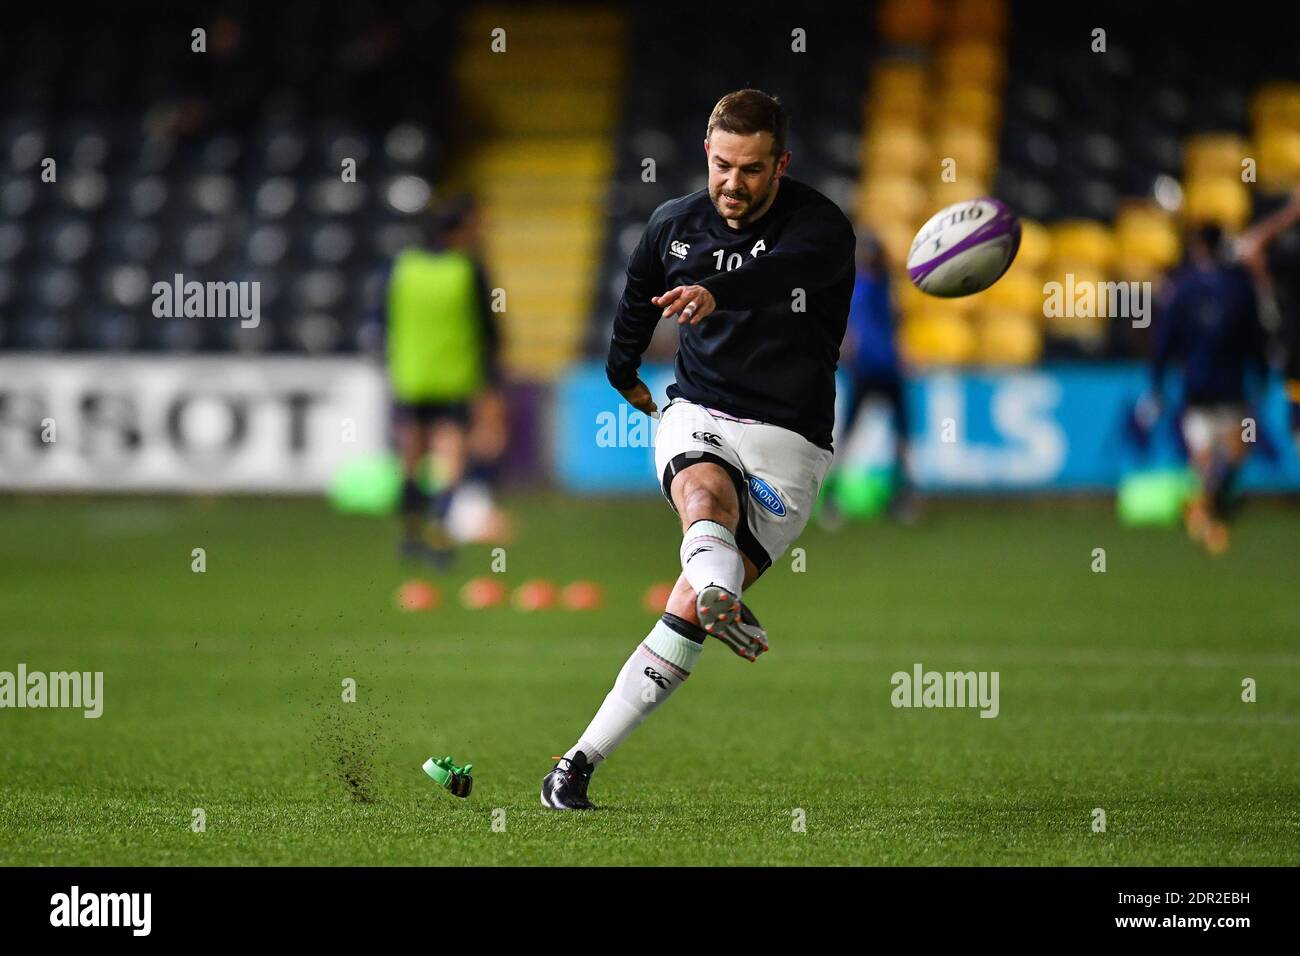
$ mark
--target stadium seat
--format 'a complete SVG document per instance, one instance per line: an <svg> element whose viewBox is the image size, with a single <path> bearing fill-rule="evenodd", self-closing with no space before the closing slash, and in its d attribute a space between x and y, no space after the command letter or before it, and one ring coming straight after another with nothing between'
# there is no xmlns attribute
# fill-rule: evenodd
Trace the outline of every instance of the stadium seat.
<svg viewBox="0 0 1300 956"><path fill-rule="evenodd" d="M1184 144L1184 174L1189 180L1240 177L1243 159L1252 155L1252 147L1243 137L1228 133L1205 133L1190 137Z"/></svg>
<svg viewBox="0 0 1300 956"><path fill-rule="evenodd" d="M181 258L185 266L197 272L214 263L222 254L225 248L225 239L223 227L219 220L197 220L189 222L185 227L180 237Z"/></svg>
<svg viewBox="0 0 1300 956"><path fill-rule="evenodd" d="M1000 89L1005 78L1005 59L999 43L986 40L961 38L939 50L936 63L939 81L944 86L975 84L989 88Z"/></svg>
<svg viewBox="0 0 1300 956"><path fill-rule="evenodd" d="M928 208L926 191L915 178L899 176L872 177L859 193L858 219L876 228L882 228L893 222L901 222L913 229L923 221Z"/></svg>
<svg viewBox="0 0 1300 956"><path fill-rule="evenodd" d="M0 264L7 264L16 261L23 253L27 245L27 236L22 226L16 222L0 222Z"/></svg>
<svg viewBox="0 0 1300 956"><path fill-rule="evenodd" d="M224 174L232 172L241 158L243 147L241 140L229 134L222 134L213 137L204 143L199 153L199 166L206 174Z"/></svg>
<svg viewBox="0 0 1300 956"><path fill-rule="evenodd" d="M1152 204L1129 205L1117 216L1115 232L1117 260L1117 270L1127 278L1149 278L1177 264L1181 251L1177 230L1170 215Z"/></svg>
<svg viewBox="0 0 1300 956"><path fill-rule="evenodd" d="M976 339L974 357L976 361L994 366L1015 366L1032 364L1038 360L1043 350L1042 335L1038 324L1032 315L1021 312L990 308L981 312L974 324Z"/></svg>
<svg viewBox="0 0 1300 956"><path fill-rule="evenodd" d="M956 314L941 311L920 314L908 317L902 325L899 338L901 350L908 361L921 366L962 364L972 360L976 351L976 340L969 321Z"/></svg>
<svg viewBox="0 0 1300 956"><path fill-rule="evenodd" d="M125 312L117 310L102 310L93 313L81 333L82 343L86 348L109 351L131 351L140 345L140 336L138 323L134 317Z"/></svg>
<svg viewBox="0 0 1300 956"><path fill-rule="evenodd" d="M935 37L944 15L937 0L887 0L880 6L877 18L878 26L883 39L892 43L909 46L925 46Z"/></svg>
<svg viewBox="0 0 1300 956"><path fill-rule="evenodd" d="M939 126L958 125L972 127L987 137L996 137L1001 117L1001 102L995 93L987 87L969 83L963 79L943 89L938 101L936 117Z"/></svg>
<svg viewBox="0 0 1300 956"><path fill-rule="evenodd" d="M318 312L299 316L291 325L291 337L300 349L309 354L329 353L335 350L343 343L341 323L332 315Z"/></svg>
<svg viewBox="0 0 1300 956"><path fill-rule="evenodd" d="M956 162L953 168L959 184L963 179L971 178L981 183L987 183L991 178L991 171L996 158L996 143L976 127L962 125L945 125L937 128L932 136L933 155L940 157L945 161L950 158ZM935 175L938 169L929 173Z"/></svg>
<svg viewBox="0 0 1300 956"><path fill-rule="evenodd" d="M237 185L232 177L221 174L203 174L190 181L187 190L187 199L193 209L209 216L219 217L231 213L235 206L238 193Z"/></svg>
<svg viewBox="0 0 1300 956"><path fill-rule="evenodd" d="M14 175L7 178L0 187L0 209L8 220L18 220L33 213L39 206L40 191L30 177L21 175Z"/></svg>
<svg viewBox="0 0 1300 956"><path fill-rule="evenodd" d="M251 266L257 268L274 268L283 261L290 248L289 234L284 227L273 224L259 224L248 235L244 251L245 261Z"/></svg>
<svg viewBox="0 0 1300 956"><path fill-rule="evenodd" d="M1107 328L1113 317L1103 316L1095 294L1109 278L1108 274L1082 261L1053 259L1042 273L1045 282L1061 283L1061 315L1047 315L1045 295L1043 325L1044 331L1061 342L1067 342L1081 355L1099 355L1105 347ZM1093 291L1093 315L1078 315L1078 307L1087 302L1078 292L1088 286ZM1072 282L1076 291L1072 303L1068 293Z"/></svg>
<svg viewBox="0 0 1300 956"><path fill-rule="evenodd" d="M893 268L899 269L906 264L909 250L916 230L912 223L898 220L875 227L876 234L885 252L887 261Z"/></svg>
<svg viewBox="0 0 1300 956"><path fill-rule="evenodd" d="M1194 223L1213 222L1233 231L1241 229L1249 219L1251 212L1251 202L1247 187L1238 177L1218 177L1210 179L1195 179L1184 184L1185 194L1184 214L1189 221Z"/></svg>
<svg viewBox="0 0 1300 956"><path fill-rule="evenodd" d="M864 141L862 159L863 168L870 176L879 173L885 175L912 176L921 172L925 164L932 161L933 154L929 148L928 141L916 124L896 123L874 127Z"/></svg>
<svg viewBox="0 0 1300 956"><path fill-rule="evenodd" d="M928 192L928 209L936 211L954 203L987 195L990 191L987 181L973 175L962 174L960 165L956 182L944 182L937 179L931 182Z"/></svg>
<svg viewBox="0 0 1300 956"><path fill-rule="evenodd" d="M102 208L106 202L109 192L109 182L107 177L97 169L75 171L60 179L59 197L66 207L85 214L93 214Z"/></svg>
<svg viewBox="0 0 1300 956"><path fill-rule="evenodd" d="M110 258L131 260L146 263L153 259L159 250L161 243L161 232L157 224L137 220L133 217L126 216L112 220L105 231L104 250Z"/></svg>
<svg viewBox="0 0 1300 956"><path fill-rule="evenodd" d="M145 219L155 216L162 212L168 203L171 191L163 178L156 175L149 175L136 180L128 187L131 213L138 218Z"/></svg>
<svg viewBox="0 0 1300 956"><path fill-rule="evenodd" d="M344 182L337 176L329 176L318 180L312 185L309 195L309 208L318 214L327 215L350 216L359 213L370 199L368 185L362 182Z"/></svg>
<svg viewBox="0 0 1300 956"><path fill-rule="evenodd" d="M1066 221L1050 227L1051 247L1051 256L1054 260L1079 262L1103 272L1113 264L1115 255L1114 237L1104 223L1093 221Z"/></svg>
<svg viewBox="0 0 1300 956"><path fill-rule="evenodd" d="M183 353L196 351L202 343L203 333L202 319L178 317L154 320L152 331L158 345L165 351Z"/></svg>
<svg viewBox="0 0 1300 956"><path fill-rule="evenodd" d="M944 30L951 37L965 37L990 41L1000 41L1006 35L1008 10L1005 3L982 0L956 0L948 6L944 20Z"/></svg>
<svg viewBox="0 0 1300 956"><path fill-rule="evenodd" d="M1018 267L1036 271L1044 265L1051 254L1051 234L1045 226L1035 220L1021 217L1021 243L1014 268Z"/></svg>
<svg viewBox="0 0 1300 956"><path fill-rule="evenodd" d="M146 133L142 138L138 138L134 147L129 169L137 175L164 174L170 172L176 153L176 143L173 137Z"/></svg>
<svg viewBox="0 0 1300 956"><path fill-rule="evenodd" d="M1017 262L1008 271L1002 278L986 291L978 294L982 305L992 310L1027 315L1041 315L1043 299L1042 282L1036 272Z"/></svg>
<svg viewBox="0 0 1300 956"><path fill-rule="evenodd" d="M32 277L38 307L51 313L65 311L76 305L82 293L82 283L77 270L64 266L53 266L38 270Z"/></svg>
<svg viewBox="0 0 1300 956"><path fill-rule="evenodd" d="M1300 129L1300 83L1285 81L1263 83L1256 91L1250 103L1250 115L1253 126L1257 128L1274 127Z"/></svg>
<svg viewBox="0 0 1300 956"><path fill-rule="evenodd" d="M295 171L306 153L305 137L297 130L291 127L282 127L266 131L262 136L258 147L261 166L267 173L274 175L285 175Z"/></svg>
<svg viewBox="0 0 1300 956"><path fill-rule="evenodd" d="M109 306L133 312L145 309L151 295L151 283L149 273L143 266L128 262L107 267L101 272L98 280L100 301Z"/></svg>
<svg viewBox="0 0 1300 956"><path fill-rule="evenodd" d="M348 261L358 246L354 232L339 221L329 221L309 225L307 229L307 239L310 257L313 261L324 265L341 266Z"/></svg>
<svg viewBox="0 0 1300 956"><path fill-rule="evenodd" d="M1300 123L1295 128L1265 127L1257 132L1258 152L1258 182L1270 187L1283 188L1300 184Z"/></svg>
<svg viewBox="0 0 1300 956"><path fill-rule="evenodd" d="M17 295L19 283L13 270L6 267L0 266L0 317L9 314Z"/></svg>
<svg viewBox="0 0 1300 956"><path fill-rule="evenodd" d="M89 221L84 219L66 219L50 223L47 227L43 252L52 260L64 264L72 265L81 262L91 251L94 241L94 231Z"/></svg>
<svg viewBox="0 0 1300 956"><path fill-rule="evenodd" d="M46 313L38 313L34 315L20 315L13 327L14 332L13 339L14 345L20 348L48 351L57 351L66 349L71 343L73 336L73 328L71 323L65 316Z"/></svg>
<svg viewBox="0 0 1300 956"><path fill-rule="evenodd" d="M4 145L10 170L17 172L29 172L37 168L44 158L49 155L46 130L37 120L29 118L17 118L6 123L3 136L0 140Z"/></svg>

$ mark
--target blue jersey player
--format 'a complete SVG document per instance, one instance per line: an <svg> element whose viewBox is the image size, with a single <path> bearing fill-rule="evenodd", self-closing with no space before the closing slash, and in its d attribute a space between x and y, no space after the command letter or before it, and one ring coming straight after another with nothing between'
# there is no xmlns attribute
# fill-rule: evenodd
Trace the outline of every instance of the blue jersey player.
<svg viewBox="0 0 1300 956"><path fill-rule="evenodd" d="M1166 370L1175 362L1182 367L1180 422L1189 457L1202 485L1185 512L1188 534L1212 553L1222 553L1229 545L1227 518L1235 479L1249 447L1247 435L1253 435L1252 409L1256 381L1262 383L1266 373L1266 336L1260 322L1253 280L1246 267L1223 254L1222 232L1213 224L1193 230L1188 237L1188 264L1174 276L1170 295L1155 328L1151 394L1145 400L1147 419L1152 418L1162 399Z"/></svg>

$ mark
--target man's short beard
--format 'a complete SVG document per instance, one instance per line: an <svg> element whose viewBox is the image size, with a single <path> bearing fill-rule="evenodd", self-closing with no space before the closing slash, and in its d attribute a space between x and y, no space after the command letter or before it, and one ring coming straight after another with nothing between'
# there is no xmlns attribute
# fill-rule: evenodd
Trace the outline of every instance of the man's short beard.
<svg viewBox="0 0 1300 956"><path fill-rule="evenodd" d="M748 204L745 210L744 217L746 219L756 211L763 207L770 195L775 179L771 179L768 184L767 188L760 197L752 194L746 200ZM723 199L726 195L725 190L719 190L715 201L715 207L724 219L735 219L734 215L727 212L723 203Z"/></svg>

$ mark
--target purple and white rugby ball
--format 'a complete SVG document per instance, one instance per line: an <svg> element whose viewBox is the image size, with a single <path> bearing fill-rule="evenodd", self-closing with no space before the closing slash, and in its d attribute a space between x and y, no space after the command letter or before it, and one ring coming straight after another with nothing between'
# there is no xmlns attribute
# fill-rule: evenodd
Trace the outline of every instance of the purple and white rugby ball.
<svg viewBox="0 0 1300 956"><path fill-rule="evenodd" d="M1005 273L1015 258L1020 243L1021 227L1017 216L1000 200L986 197L953 204L936 213L918 232L910 247L907 264L910 280L923 292L947 298L966 296L986 289Z"/></svg>

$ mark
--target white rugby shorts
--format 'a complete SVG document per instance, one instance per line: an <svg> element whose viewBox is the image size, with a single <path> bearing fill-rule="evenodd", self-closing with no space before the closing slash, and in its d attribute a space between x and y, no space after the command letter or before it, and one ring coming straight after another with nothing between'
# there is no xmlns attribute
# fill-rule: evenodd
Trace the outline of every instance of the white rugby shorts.
<svg viewBox="0 0 1300 956"><path fill-rule="evenodd" d="M790 429L749 419L740 419L677 397L664 407L655 434L655 463L663 494L672 506L670 487L674 476L686 467L705 461L721 465L731 478L740 502L741 516L736 534L737 545L762 573L791 546L805 528L834 454L820 447Z"/></svg>
<svg viewBox="0 0 1300 956"><path fill-rule="evenodd" d="M1232 447L1240 441L1246 409L1244 405L1236 403L1222 403L1213 405L1191 406L1184 411L1181 423L1184 439L1188 449L1194 455L1210 454L1216 447L1222 450Z"/></svg>

